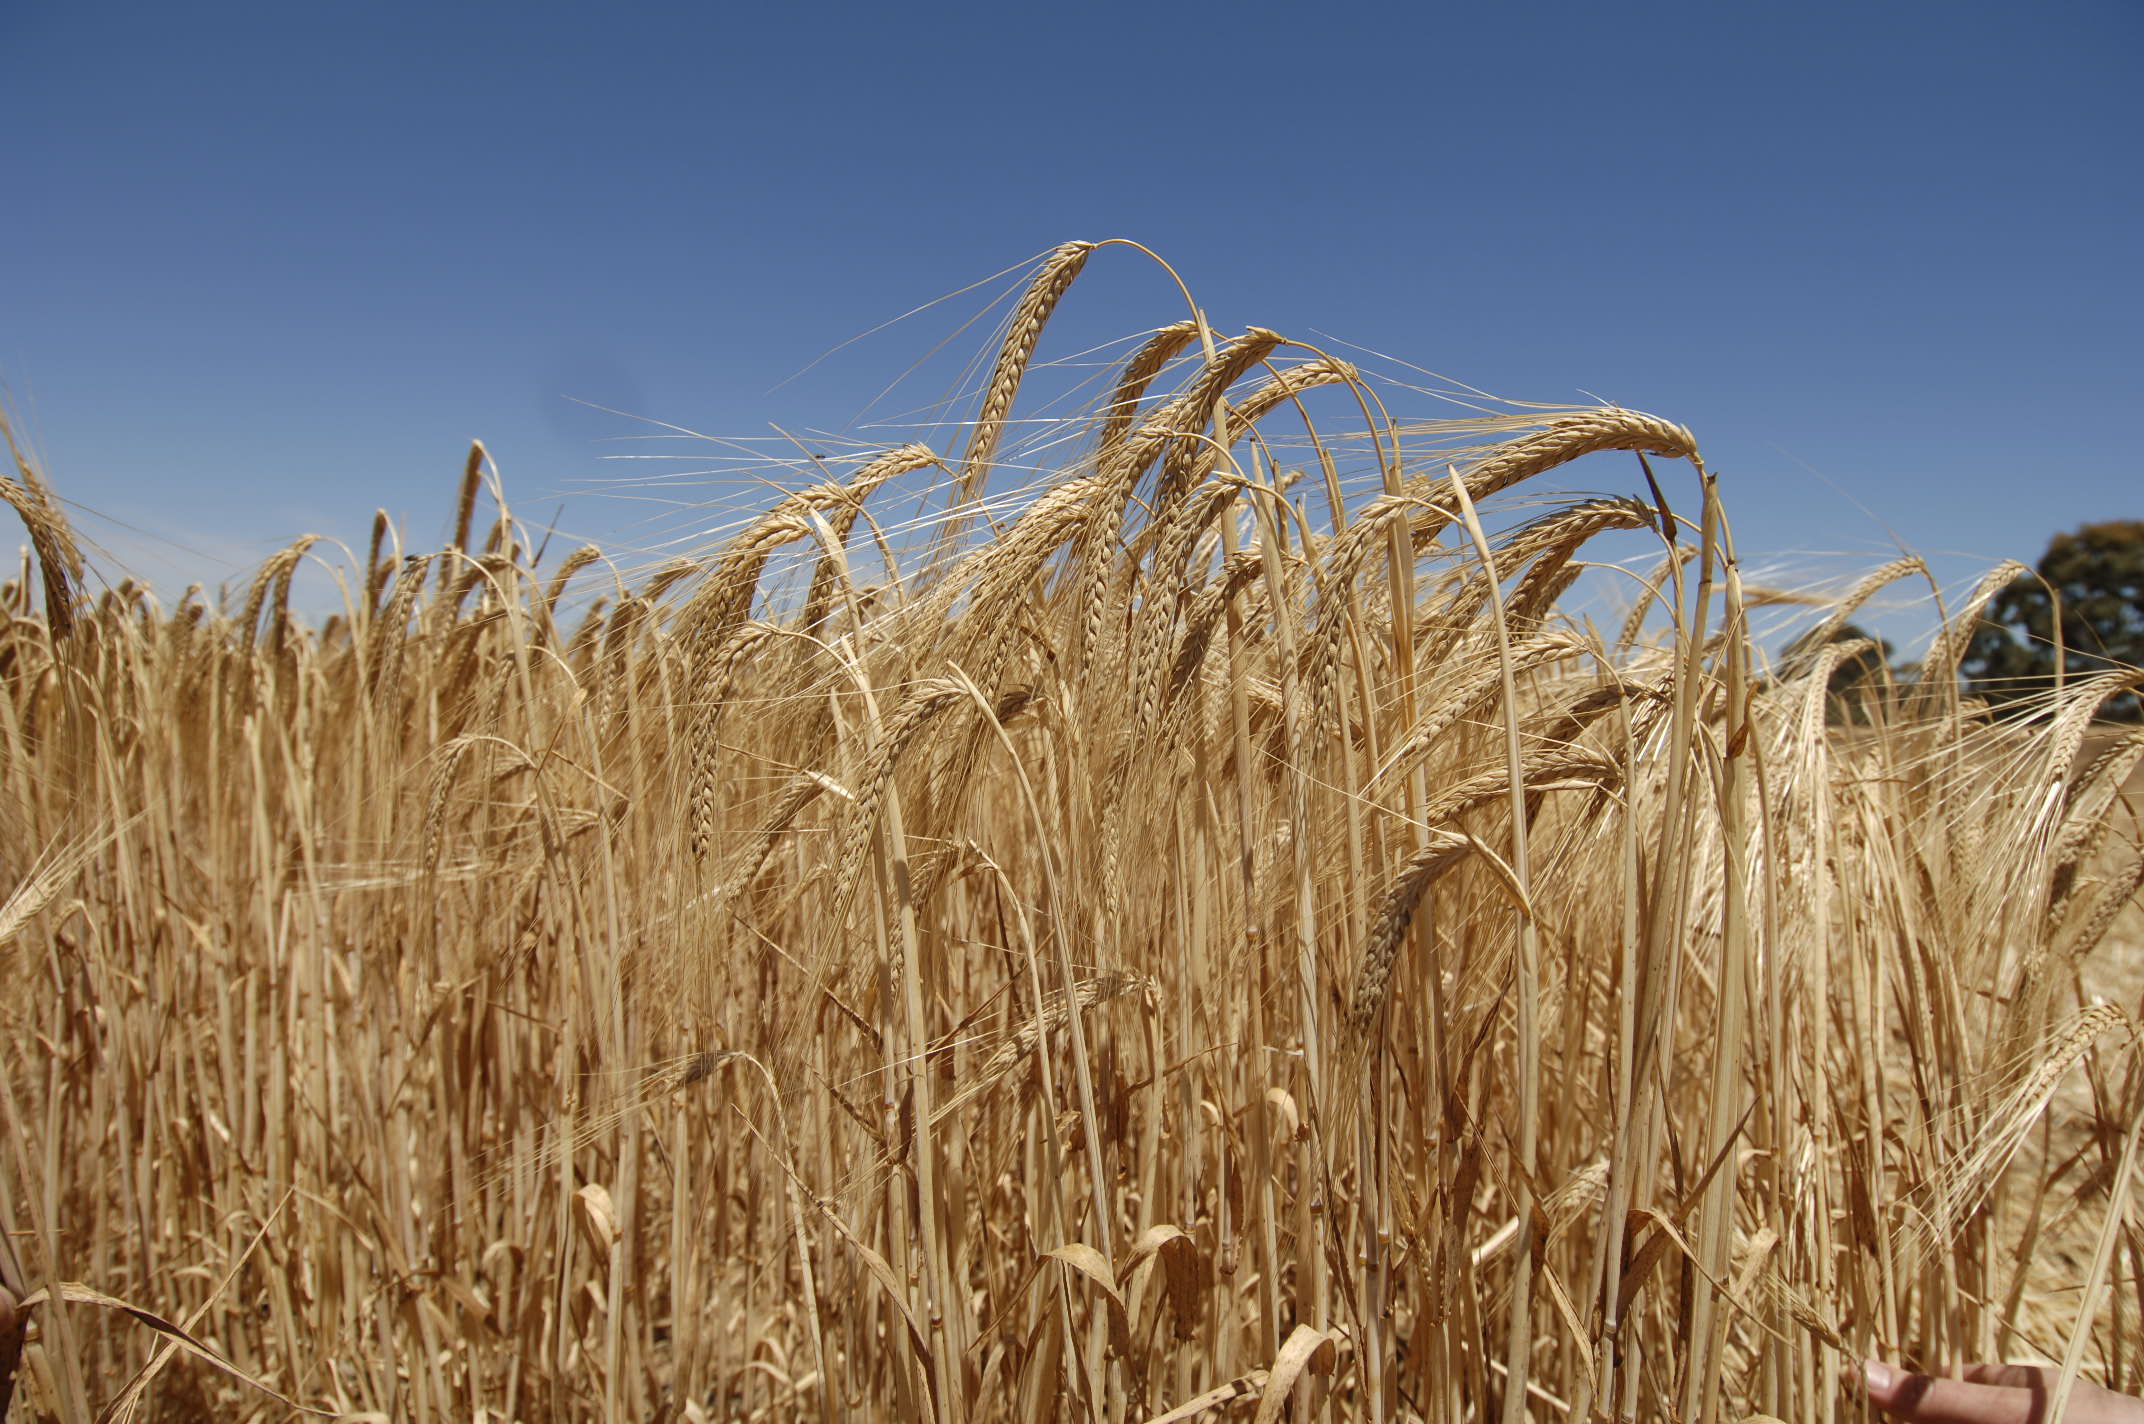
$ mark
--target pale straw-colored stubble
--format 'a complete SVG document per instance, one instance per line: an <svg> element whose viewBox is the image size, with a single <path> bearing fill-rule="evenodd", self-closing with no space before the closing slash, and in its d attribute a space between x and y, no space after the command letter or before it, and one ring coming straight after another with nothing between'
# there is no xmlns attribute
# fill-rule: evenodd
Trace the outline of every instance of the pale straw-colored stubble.
<svg viewBox="0 0 2144 1424"><path fill-rule="evenodd" d="M625 571L567 601L593 549L539 569L472 450L446 550L410 555L380 522L338 621L313 629L286 611L299 545L262 568L237 618L128 591L84 604L50 507L18 480L39 563L0 598L0 764L19 983L4 1015L9 1135L1 1206L35 1280L70 1279L191 1319L249 1375L306 1404L391 1417L1155 1418L1240 1397L1266 1413L1448 1421L1568 1408L1586 1416L1838 1418L1844 1356L1874 1348L1919 1359L2025 1342L2134 1385L2133 1240L2107 1209L2139 1087L2120 1033L2074 1034L2131 910L2138 836L2121 782L2144 751L2096 748L2088 684L2001 724L1941 688L1878 687L1833 726L1836 649L1767 677L1715 484L1700 474L1692 522L1658 508L1672 468L1629 470L1638 497L1518 510L1509 492L1577 458L1620 450L1697 462L1688 431L1631 410L1518 409L1437 424L1395 422L1355 366L1257 327L1223 340L1198 311L1140 340L1082 427L1020 424L1046 319L1099 249L1076 243L1040 261L978 383L968 432L823 470L688 562ZM93 1413L152 1348L120 1322L70 1308L49 1318L39 1400ZM1649 528L1672 540L1616 645L1563 615L1594 541ZM242 1385L174 1362L142 1401L153 1418L244 1409ZM1916 562L1901 560L1832 604L1829 629ZM927 471L938 517L911 514Z"/></svg>

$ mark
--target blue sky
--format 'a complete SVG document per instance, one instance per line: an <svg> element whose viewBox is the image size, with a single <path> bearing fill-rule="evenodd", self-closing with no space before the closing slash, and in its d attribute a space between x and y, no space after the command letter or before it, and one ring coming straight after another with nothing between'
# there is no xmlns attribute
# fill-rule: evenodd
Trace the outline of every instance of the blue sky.
<svg viewBox="0 0 2144 1424"><path fill-rule="evenodd" d="M2144 11L2131 1L2018 3L1186 5L237 4L11 0L0 8L0 129L11 136L0 243L0 368L9 408L92 540L164 584L227 579L302 531L360 540L383 505L425 546L444 530L467 440L485 439L522 514L633 544L645 506L588 491L649 466L612 460L652 427L575 404L568 396L723 436L845 427L874 394L980 306L979 292L867 336L782 385L830 347L1069 238L1136 237L1174 262L1218 326L1326 334L1521 400L1580 401L1589 392L1689 424L1720 470L1745 559L1837 571L1881 562L1897 537L1959 579L2086 520L2141 515L2136 447ZM1054 350L1175 320L1181 303L1156 269L1112 251L1070 296Z"/></svg>

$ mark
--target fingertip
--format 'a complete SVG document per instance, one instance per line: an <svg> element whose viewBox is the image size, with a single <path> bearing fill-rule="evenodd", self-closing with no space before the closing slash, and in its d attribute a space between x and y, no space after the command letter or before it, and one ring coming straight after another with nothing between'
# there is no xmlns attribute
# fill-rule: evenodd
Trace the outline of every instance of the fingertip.
<svg viewBox="0 0 2144 1424"><path fill-rule="evenodd" d="M1874 1359L1864 1360L1863 1369L1864 1386L1869 1394L1880 1401L1888 1399L1896 1383L1897 1372L1885 1362Z"/></svg>

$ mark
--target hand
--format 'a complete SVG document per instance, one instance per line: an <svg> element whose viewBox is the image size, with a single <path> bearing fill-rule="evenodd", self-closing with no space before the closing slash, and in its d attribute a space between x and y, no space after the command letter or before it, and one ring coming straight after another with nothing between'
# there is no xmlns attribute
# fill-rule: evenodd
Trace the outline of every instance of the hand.
<svg viewBox="0 0 2144 1424"><path fill-rule="evenodd" d="M1967 1365L1958 1380L1909 1373L1872 1359L1865 1364L1865 1385L1870 1398L1890 1417L1916 1424L2043 1424L2060 1371L2050 1367L1998 1364ZM2065 1413L2066 1424L2144 1424L2144 1401L2080 1380L2073 1385Z"/></svg>

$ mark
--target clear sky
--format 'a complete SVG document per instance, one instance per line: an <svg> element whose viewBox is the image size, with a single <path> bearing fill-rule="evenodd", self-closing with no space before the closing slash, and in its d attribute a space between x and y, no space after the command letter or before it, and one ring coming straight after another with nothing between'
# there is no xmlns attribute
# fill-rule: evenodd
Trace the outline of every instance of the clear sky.
<svg viewBox="0 0 2144 1424"><path fill-rule="evenodd" d="M360 541L381 505L434 546L469 438L486 440L522 513L603 535L643 510L587 489L648 467L612 461L649 428L569 397L720 435L845 428L882 386L980 305L977 293L870 336L783 385L828 348L1069 238L1136 237L1174 262L1218 325L1328 334L1521 400L1611 399L1689 424L1727 481L1730 517L1752 563L1822 552L1833 569L1880 562L1900 539L1961 578L2086 520L2144 515L2138 448L2144 9L2133 0L1802 0L1798 3L1030 4L226 3L0 0L0 131L8 134L0 232L0 367L8 406L92 540L162 583L227 580L301 531ZM1129 334L1178 318L1181 302L1156 270L1116 251L1093 265L1064 308L1076 334Z"/></svg>

